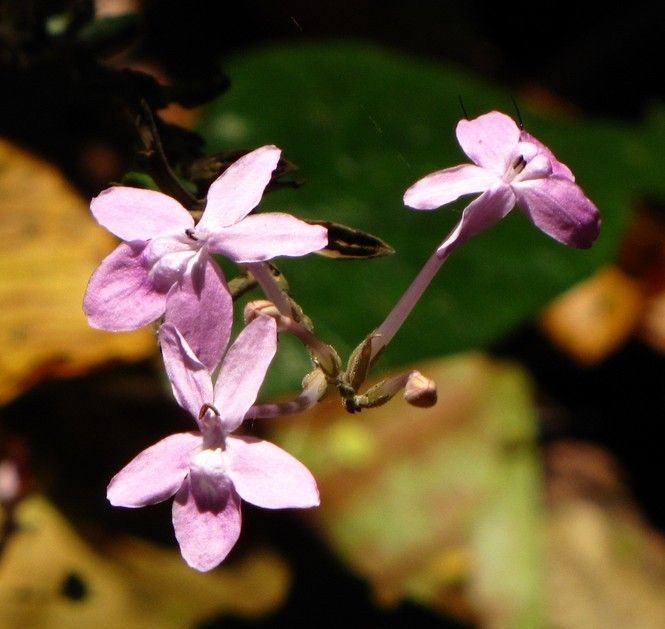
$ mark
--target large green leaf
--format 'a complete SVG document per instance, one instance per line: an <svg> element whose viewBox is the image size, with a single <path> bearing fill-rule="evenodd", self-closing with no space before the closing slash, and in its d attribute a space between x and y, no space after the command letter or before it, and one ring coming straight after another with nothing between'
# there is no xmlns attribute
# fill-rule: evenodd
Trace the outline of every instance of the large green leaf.
<svg viewBox="0 0 665 629"><path fill-rule="evenodd" d="M371 231L396 247L395 256L369 261L334 261L314 256L307 260L281 260L280 266L289 279L294 295L314 320L318 333L345 354L380 322L456 220L464 202L433 212L417 212L402 206L402 194L409 185L430 171L468 161L455 141L454 127L461 115L458 97L462 96L471 116L493 109L511 110L509 92L453 67L402 55L364 44L338 43L267 47L230 60L227 67L233 81L231 91L207 110L200 127L212 151L274 143L282 148L286 157L301 166L298 176L307 182L301 189L275 192L263 202L264 209L287 210L302 217L323 218ZM553 148L558 157L573 169L580 184L600 208L604 219L601 236L590 251L569 250L540 233L517 210L490 232L482 234L451 257L382 359L385 366L489 344L532 315L550 299L613 257L634 202L642 192L664 190L665 164L651 133L610 122L550 117L525 107L522 112L527 129ZM295 369L278 386L293 386Z"/></svg>

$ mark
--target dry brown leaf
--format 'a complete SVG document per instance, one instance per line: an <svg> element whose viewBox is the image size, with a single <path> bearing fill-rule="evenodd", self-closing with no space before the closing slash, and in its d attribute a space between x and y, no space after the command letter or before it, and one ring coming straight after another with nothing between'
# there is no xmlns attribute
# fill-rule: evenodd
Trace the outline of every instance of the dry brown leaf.
<svg viewBox="0 0 665 629"><path fill-rule="evenodd" d="M617 267L609 266L602 269L589 279L577 285L553 301L542 313L540 323L544 330L556 344L580 362L587 365L592 365L602 360L621 345L634 330L642 314L644 301L641 285Z"/></svg>
<svg viewBox="0 0 665 629"><path fill-rule="evenodd" d="M0 559L0 626L9 629L28 627L32 629L115 629L120 626L135 629L177 629L191 626L222 613L253 618L274 610L285 599L290 579L288 568L280 557L268 550L254 551L233 564L205 574L194 571L185 564L177 551L162 549L132 538L119 539L99 553L82 540L57 510L44 498L34 495L20 503L16 514L19 530L10 536Z"/></svg>
<svg viewBox="0 0 665 629"><path fill-rule="evenodd" d="M0 141L0 305L0 404L8 401L36 382L46 377L79 374L98 364L113 360L134 361L150 355L154 350L154 342L148 330L119 334L93 330L88 326L81 307L83 294L89 277L99 262L116 244L110 234L96 224L88 211L87 204L68 184L62 175L52 166L6 141Z"/></svg>

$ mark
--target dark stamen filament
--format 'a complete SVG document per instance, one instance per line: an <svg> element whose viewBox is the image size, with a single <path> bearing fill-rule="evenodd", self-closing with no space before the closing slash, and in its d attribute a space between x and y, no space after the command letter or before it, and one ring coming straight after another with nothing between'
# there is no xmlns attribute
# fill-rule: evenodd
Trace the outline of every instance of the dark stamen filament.
<svg viewBox="0 0 665 629"><path fill-rule="evenodd" d="M516 172L516 173L520 173L524 168L526 166L526 162L525 158L521 155L519 155L519 156L515 161L512 167Z"/></svg>
<svg viewBox="0 0 665 629"><path fill-rule="evenodd" d="M218 410L213 405L208 403L204 403L201 408L200 410L198 419L201 420L209 409L210 410L216 415L219 416L220 414Z"/></svg>

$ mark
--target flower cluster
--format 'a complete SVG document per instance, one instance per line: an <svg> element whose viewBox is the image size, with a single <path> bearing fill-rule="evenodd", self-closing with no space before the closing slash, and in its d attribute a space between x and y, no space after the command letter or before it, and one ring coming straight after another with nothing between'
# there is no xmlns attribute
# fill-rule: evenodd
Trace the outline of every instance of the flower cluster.
<svg viewBox="0 0 665 629"><path fill-rule="evenodd" d="M336 350L315 336L307 318L280 289L262 263L280 255L301 256L328 246L327 229L281 213L253 213L280 159L280 150L273 146L262 147L237 160L211 185L200 221L174 199L160 192L124 187L109 188L92 201L91 210L98 222L124 241L101 264L91 278L84 299L84 310L91 326L112 331L131 330L159 320L158 336L166 371L177 403L191 414L198 430L170 435L140 453L109 482L108 499L115 506L140 507L173 498L173 526L185 561L197 570L211 570L225 558L239 537L241 522L240 499L265 508L308 508L320 503L315 480L302 464L272 443L234 433L246 419L279 415L312 407L333 384L351 413L383 404L403 388L407 402L420 407L436 403L436 386L415 370L385 380L358 394L370 367L395 334L448 255L468 239L493 225L517 205L540 230L568 246L589 247L599 233L599 212L579 188L570 170L546 147L501 113L491 112L472 120L461 120L457 126L457 140L473 163L437 171L416 182L404 194L405 205L418 209L433 209L468 194L481 193L464 210L459 223L437 248L385 320L355 348L344 371ZM294 402L255 405L258 392L277 347L277 334L292 333L310 349L314 370L303 380L303 392ZM213 255L221 255L238 264L247 265L270 301L254 302L246 311L247 324L228 349L233 317L233 298Z"/></svg>
<svg viewBox="0 0 665 629"><path fill-rule="evenodd" d="M124 241L101 264L91 277L84 299L84 310L91 326L112 331L133 330L163 317L159 335L166 370L178 403L192 414L200 432L171 435L141 453L110 481L108 497L113 505L137 508L173 497L173 523L184 559L194 568L208 571L224 559L237 540L240 530L240 498L266 508L309 507L319 504L315 480L304 466L276 446L262 440L229 436L238 428L255 399L276 348L276 322L268 317L258 317L245 328L227 352L213 391L212 378L230 339L234 305L225 278L211 254L221 254L238 263L258 263L280 255L300 256L327 246L327 230L282 213L248 214L257 206L279 160L281 151L273 146L264 146L235 161L209 188L205 210L197 225L189 212L172 198L159 192L120 186L107 189L92 201L91 210L98 222Z"/></svg>

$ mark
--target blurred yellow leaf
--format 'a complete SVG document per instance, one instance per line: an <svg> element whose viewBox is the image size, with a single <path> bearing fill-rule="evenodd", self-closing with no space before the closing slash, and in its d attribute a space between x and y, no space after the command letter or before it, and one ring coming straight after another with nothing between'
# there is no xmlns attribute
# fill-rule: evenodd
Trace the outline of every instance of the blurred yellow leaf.
<svg viewBox="0 0 665 629"><path fill-rule="evenodd" d="M665 353L665 290L654 295L647 299L645 311L638 330L644 340L653 347Z"/></svg>
<svg viewBox="0 0 665 629"><path fill-rule="evenodd" d="M0 347L0 404L9 400L39 380L54 375L72 375L82 373L94 365L113 360L133 361L146 357L154 351L154 343L148 330L122 334L107 333L89 328L82 311L82 298L89 277L101 259L115 247L113 237L95 223L88 210L87 204L52 165L0 139Z"/></svg>
<svg viewBox="0 0 665 629"><path fill-rule="evenodd" d="M203 574L188 568L176 550L161 549L132 538L119 539L104 548L103 554L91 548L48 501L38 496L31 496L20 504L17 511L18 530L10 536L0 558L0 627L10 629L28 627L32 629L114 629L127 626L133 629L163 629L189 627L223 613L253 618L274 610L285 599L290 579L288 568L279 556L267 550L253 551L232 565L225 565L212 572Z"/></svg>
<svg viewBox="0 0 665 629"><path fill-rule="evenodd" d="M542 313L540 323L545 331L556 344L580 362L589 365L599 362L621 345L635 329L642 314L644 303L644 298L641 285L617 267L609 266L602 269L589 279L577 285L553 301Z"/></svg>

